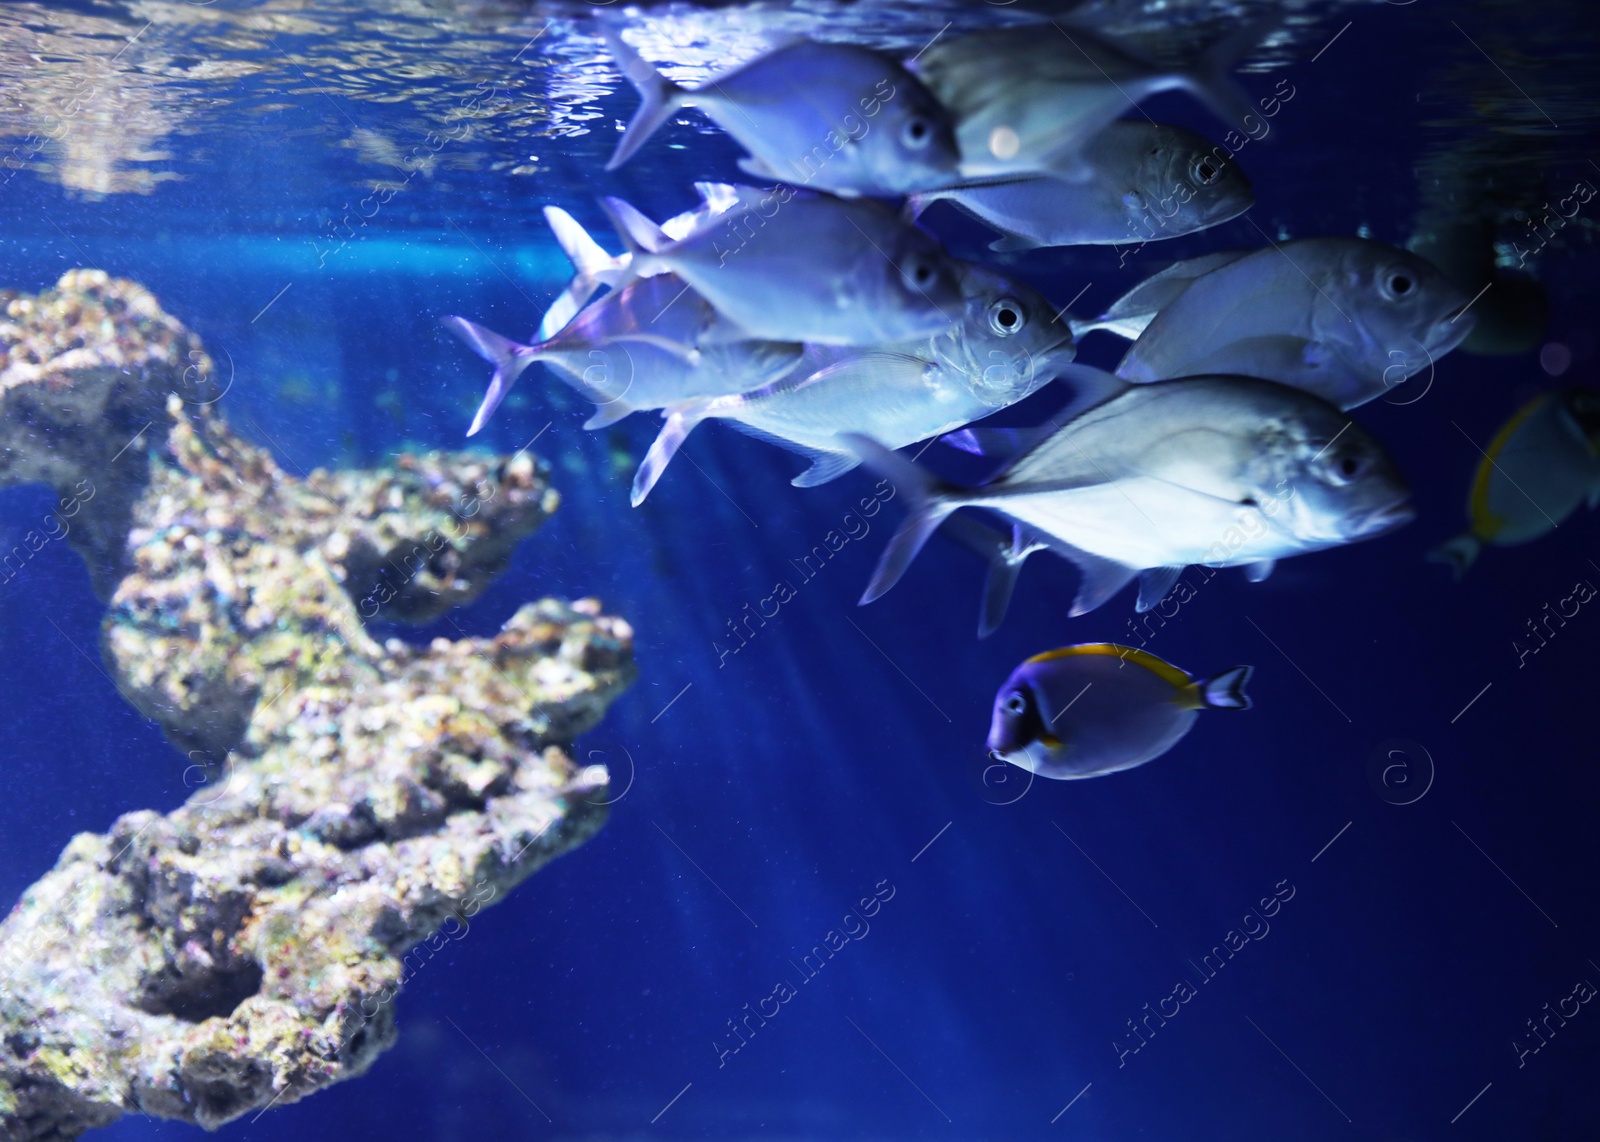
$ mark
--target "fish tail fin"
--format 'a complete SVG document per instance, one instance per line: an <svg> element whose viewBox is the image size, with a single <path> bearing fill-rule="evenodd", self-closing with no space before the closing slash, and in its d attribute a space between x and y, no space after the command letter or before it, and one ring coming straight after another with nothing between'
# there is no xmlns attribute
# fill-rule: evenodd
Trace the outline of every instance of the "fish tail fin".
<svg viewBox="0 0 1600 1142"><path fill-rule="evenodd" d="M518 377L538 357L539 347L520 344L459 316L452 316L442 319L445 327L454 333L481 357L495 367L489 386L468 430L467 437L477 434L506 396Z"/></svg>
<svg viewBox="0 0 1600 1142"><path fill-rule="evenodd" d="M1252 51L1281 23L1281 17L1274 13L1248 23L1207 48L1196 67L1186 75L1185 87L1208 107L1220 119L1231 127L1246 131L1245 116L1260 116L1250 98L1232 74L1237 65Z"/></svg>
<svg viewBox="0 0 1600 1142"><path fill-rule="evenodd" d="M886 448L875 440L857 433L846 433L841 437L865 465L892 481L898 490L905 493L909 502L909 513L888 545L859 603L865 605L880 597L895 585L933 533L959 505L953 489L908 459Z"/></svg>
<svg viewBox="0 0 1600 1142"><path fill-rule="evenodd" d="M546 206L543 212L550 229L575 270L575 276L544 316L539 331L540 338L547 339L563 329L601 286L615 286L623 278L626 268L626 259L608 254L572 216L558 207Z"/></svg>
<svg viewBox="0 0 1600 1142"><path fill-rule="evenodd" d="M1469 531L1452 539L1427 554L1428 561L1444 564L1450 567L1456 581L1460 581L1474 562L1482 547L1481 541Z"/></svg>
<svg viewBox="0 0 1600 1142"><path fill-rule="evenodd" d="M665 423L641 462L634 479L630 499L632 506L637 507L645 500L688 435L708 414L710 401L706 399L681 402L668 408Z"/></svg>
<svg viewBox="0 0 1600 1142"><path fill-rule="evenodd" d="M605 37L618 67L639 93L642 101L606 166L606 170L615 170L628 160L663 123L681 107L687 91L664 77L658 70L642 57L615 32L608 32Z"/></svg>
<svg viewBox="0 0 1600 1142"><path fill-rule="evenodd" d="M1243 690L1253 672L1253 666L1239 666L1202 681L1195 683L1201 707L1209 709L1230 709L1245 710L1252 708L1252 702Z"/></svg>

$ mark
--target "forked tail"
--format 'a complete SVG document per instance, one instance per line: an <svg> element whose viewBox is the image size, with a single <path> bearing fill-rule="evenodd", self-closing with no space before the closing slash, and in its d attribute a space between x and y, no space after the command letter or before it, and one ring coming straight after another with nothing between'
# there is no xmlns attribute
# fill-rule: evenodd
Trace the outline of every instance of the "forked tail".
<svg viewBox="0 0 1600 1142"><path fill-rule="evenodd" d="M477 434L508 393L518 377L538 356L538 348L517 343L490 330L458 316L443 318L443 324L460 338L480 356L494 366L494 372L482 402L467 432L468 437Z"/></svg>
<svg viewBox="0 0 1600 1142"><path fill-rule="evenodd" d="M619 68L640 94L642 102L624 133L607 165L606 170L615 170L628 160L663 123L682 106L688 92L664 77L614 32L607 32L606 39Z"/></svg>
<svg viewBox="0 0 1600 1142"><path fill-rule="evenodd" d="M1239 666L1197 683L1199 697L1203 708L1244 710L1251 708L1252 702L1243 690L1253 672L1253 666Z"/></svg>
<svg viewBox="0 0 1600 1142"><path fill-rule="evenodd" d="M539 338L547 340L563 329L602 286L617 287L622 280L629 259L608 254L571 215L558 207L546 206L543 213L557 241L574 267L575 276L544 317L539 330Z"/></svg>

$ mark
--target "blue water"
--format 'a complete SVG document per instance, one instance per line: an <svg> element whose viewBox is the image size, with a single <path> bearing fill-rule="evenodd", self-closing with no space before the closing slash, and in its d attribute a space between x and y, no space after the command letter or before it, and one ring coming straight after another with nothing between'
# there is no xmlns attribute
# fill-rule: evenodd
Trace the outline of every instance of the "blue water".
<svg viewBox="0 0 1600 1142"><path fill-rule="evenodd" d="M1477 450L1529 395L1563 384L1594 384L1600 259L1573 234L1537 262L1552 308L1545 343L1567 347L1573 362L1557 381L1536 354L1447 357L1423 397L1358 410L1413 484L1418 520L1380 540L1287 561L1263 584L1221 574L1150 639L1149 649L1194 672L1255 664L1250 714L1208 717L1165 759L1097 781L984 784L983 738L995 689L1020 659L1058 644L1128 637L1131 595L1069 620L1076 572L1053 558L1029 561L1007 624L986 642L974 639L982 564L937 538L897 589L868 609L854 604L903 508L892 499L809 580L795 565L876 490L862 472L813 490L789 487L800 460L718 425L700 429L642 508L629 508L626 487L657 426L648 414L587 434L585 404L546 374L531 372L480 439L502 453L536 440L564 504L481 600L450 618L467 634L489 634L527 599L595 596L634 625L640 676L576 753L611 767L617 804L597 837L538 873L417 974L398 1002L399 1042L367 1075L225 1130L241 1140L559 1138L1582 1139L1600 1136L1600 1015L1586 1007L1521 1067L1513 1041L1582 979L1600 984L1600 832L1593 717L1600 618L1585 608L1521 666L1511 643L1541 609L1600 576L1600 533L1585 510L1530 546L1488 550L1460 586L1423 554L1460 529ZM436 324L453 312L521 337L566 280L538 207L562 204L610 244L594 196L617 193L659 218L693 206L693 178L737 178L735 146L689 115L618 173L601 170L632 92L573 97L603 112L587 135L551 138L500 125L415 179L326 259L331 224L384 173L346 144L359 130L385 134L404 155L426 126L360 86L300 81L283 67L238 80L140 168L181 174L142 193L71 193L47 170L19 173L0 192L2 286L38 291L81 264L140 281L203 339L232 385L218 409L296 476L320 465L378 465L402 448L459 448L486 371ZM1499 6L1451 9L1424 3L1317 7L1278 67L1298 92L1246 163L1259 204L1245 219L1138 253L1041 251L1002 264L1056 301L1090 313L1169 259L1287 237L1362 233L1403 245L1418 209L1417 157L1475 141L1474 108L1518 97L1451 24L1514 43L1523 17ZM100 608L78 556L53 543L0 591L0 897L12 899L50 867L72 833L105 830L120 813L181 804L186 760L120 698L98 660ZM536 82L513 56L545 15L490 16L473 69L450 69L436 85L451 96L500 75ZM1538 151L1539 178L1565 188L1600 154L1591 130ZM33 527L53 506L45 488L0 491L0 534ZM875 891L882 903L812 979L796 966ZM726 628L783 580L796 595L734 654ZM1213 977L1198 965L1256 906L1272 917ZM1128 1028L1185 981L1197 992L1135 1052ZM941 207L927 219L959 255L978 256L989 235ZM1368 759L1396 747L1414 768L1413 785L1381 796ZM197 1136L195 1128L131 1116L101 1135L119 1141ZM745 1041L728 1029L783 982L797 993ZM1145 104L1152 117L1218 133L1202 111L1175 95ZM1542 72L1533 50L1501 62L1535 100ZM1049 390L1006 416L1036 423L1063 399ZM910 8L898 18L932 33L944 17ZM1089 343L1081 359L1110 365L1109 345ZM281 42L314 56L320 32ZM421 641L455 628L383 630ZM536 152L538 174L509 173Z"/></svg>

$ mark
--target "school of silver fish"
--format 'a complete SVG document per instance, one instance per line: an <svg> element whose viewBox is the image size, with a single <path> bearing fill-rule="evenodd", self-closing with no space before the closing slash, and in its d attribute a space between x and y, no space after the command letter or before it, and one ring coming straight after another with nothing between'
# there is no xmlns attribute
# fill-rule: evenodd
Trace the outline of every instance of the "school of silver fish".
<svg viewBox="0 0 1600 1142"><path fill-rule="evenodd" d="M1148 277L1096 317L1074 318L1020 280L950 256L921 219L941 199L999 233L994 251L1152 241L1192 234L1241 216L1255 203L1234 149L1128 112L1159 91L1187 92L1236 135L1258 112L1231 72L1274 30L1276 20L1241 23L1185 66L1158 65L1099 28L1056 20L939 39L910 60L852 45L793 39L692 89L667 80L614 25L605 37L618 68L642 100L607 168L621 167L686 107L696 109L748 152L739 166L766 187L697 182L701 205L659 225L620 198L601 201L624 249L611 255L569 213L551 204L544 213L575 274L526 345L454 316L445 323L495 368L468 435L478 433L526 367L541 362L597 407L585 428L600 428L636 411L659 411L665 423L636 472L631 503L641 504L696 425L718 419L809 461L793 484L814 487L863 464L892 480L910 507L861 599L866 604L891 588L942 524L991 561L979 636L1001 622L1023 561L1043 550L1071 560L1081 575L1071 615L1093 611L1137 579L1139 611L1161 602L1187 566L1240 567L1257 582L1281 559L1376 537L1410 521L1409 487L1381 445L1346 414L1438 362L1473 332L1472 299L1423 256L1363 237L1310 237L1183 259ZM1139 766L1172 748L1202 708L1244 709L1249 666L1198 679L1146 652L1101 642L1045 652L1022 664L995 697L991 755L1049 778L1086 778ZM1491 446L1468 503L1472 529L1437 553L1461 573L1484 545L1527 542L1578 505L1600 503L1600 396L1579 390L1541 399L1518 414ZM1003 462L980 486L951 485L894 450L937 439ZM1059 379L1072 391L1065 408L1035 430L968 428ZM1113 374L1074 362L1078 341L1098 331L1130 341ZM1522 504L1518 480L1548 491L1554 516ZM969 507L999 518L1000 532L954 514Z"/></svg>

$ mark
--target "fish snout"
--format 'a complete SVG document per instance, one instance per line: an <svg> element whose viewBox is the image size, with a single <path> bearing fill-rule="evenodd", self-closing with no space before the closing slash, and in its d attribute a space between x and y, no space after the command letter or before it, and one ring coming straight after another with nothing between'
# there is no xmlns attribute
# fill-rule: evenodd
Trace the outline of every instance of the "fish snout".
<svg viewBox="0 0 1600 1142"><path fill-rule="evenodd" d="M1416 510L1406 498L1376 509L1361 519L1359 534L1366 538L1373 538L1393 531L1411 522L1416 516Z"/></svg>
<svg viewBox="0 0 1600 1142"><path fill-rule="evenodd" d="M1457 346L1474 330L1478 316L1470 311L1473 301L1469 301L1451 310L1435 322L1428 335L1426 345L1430 352L1442 354L1448 352Z"/></svg>

